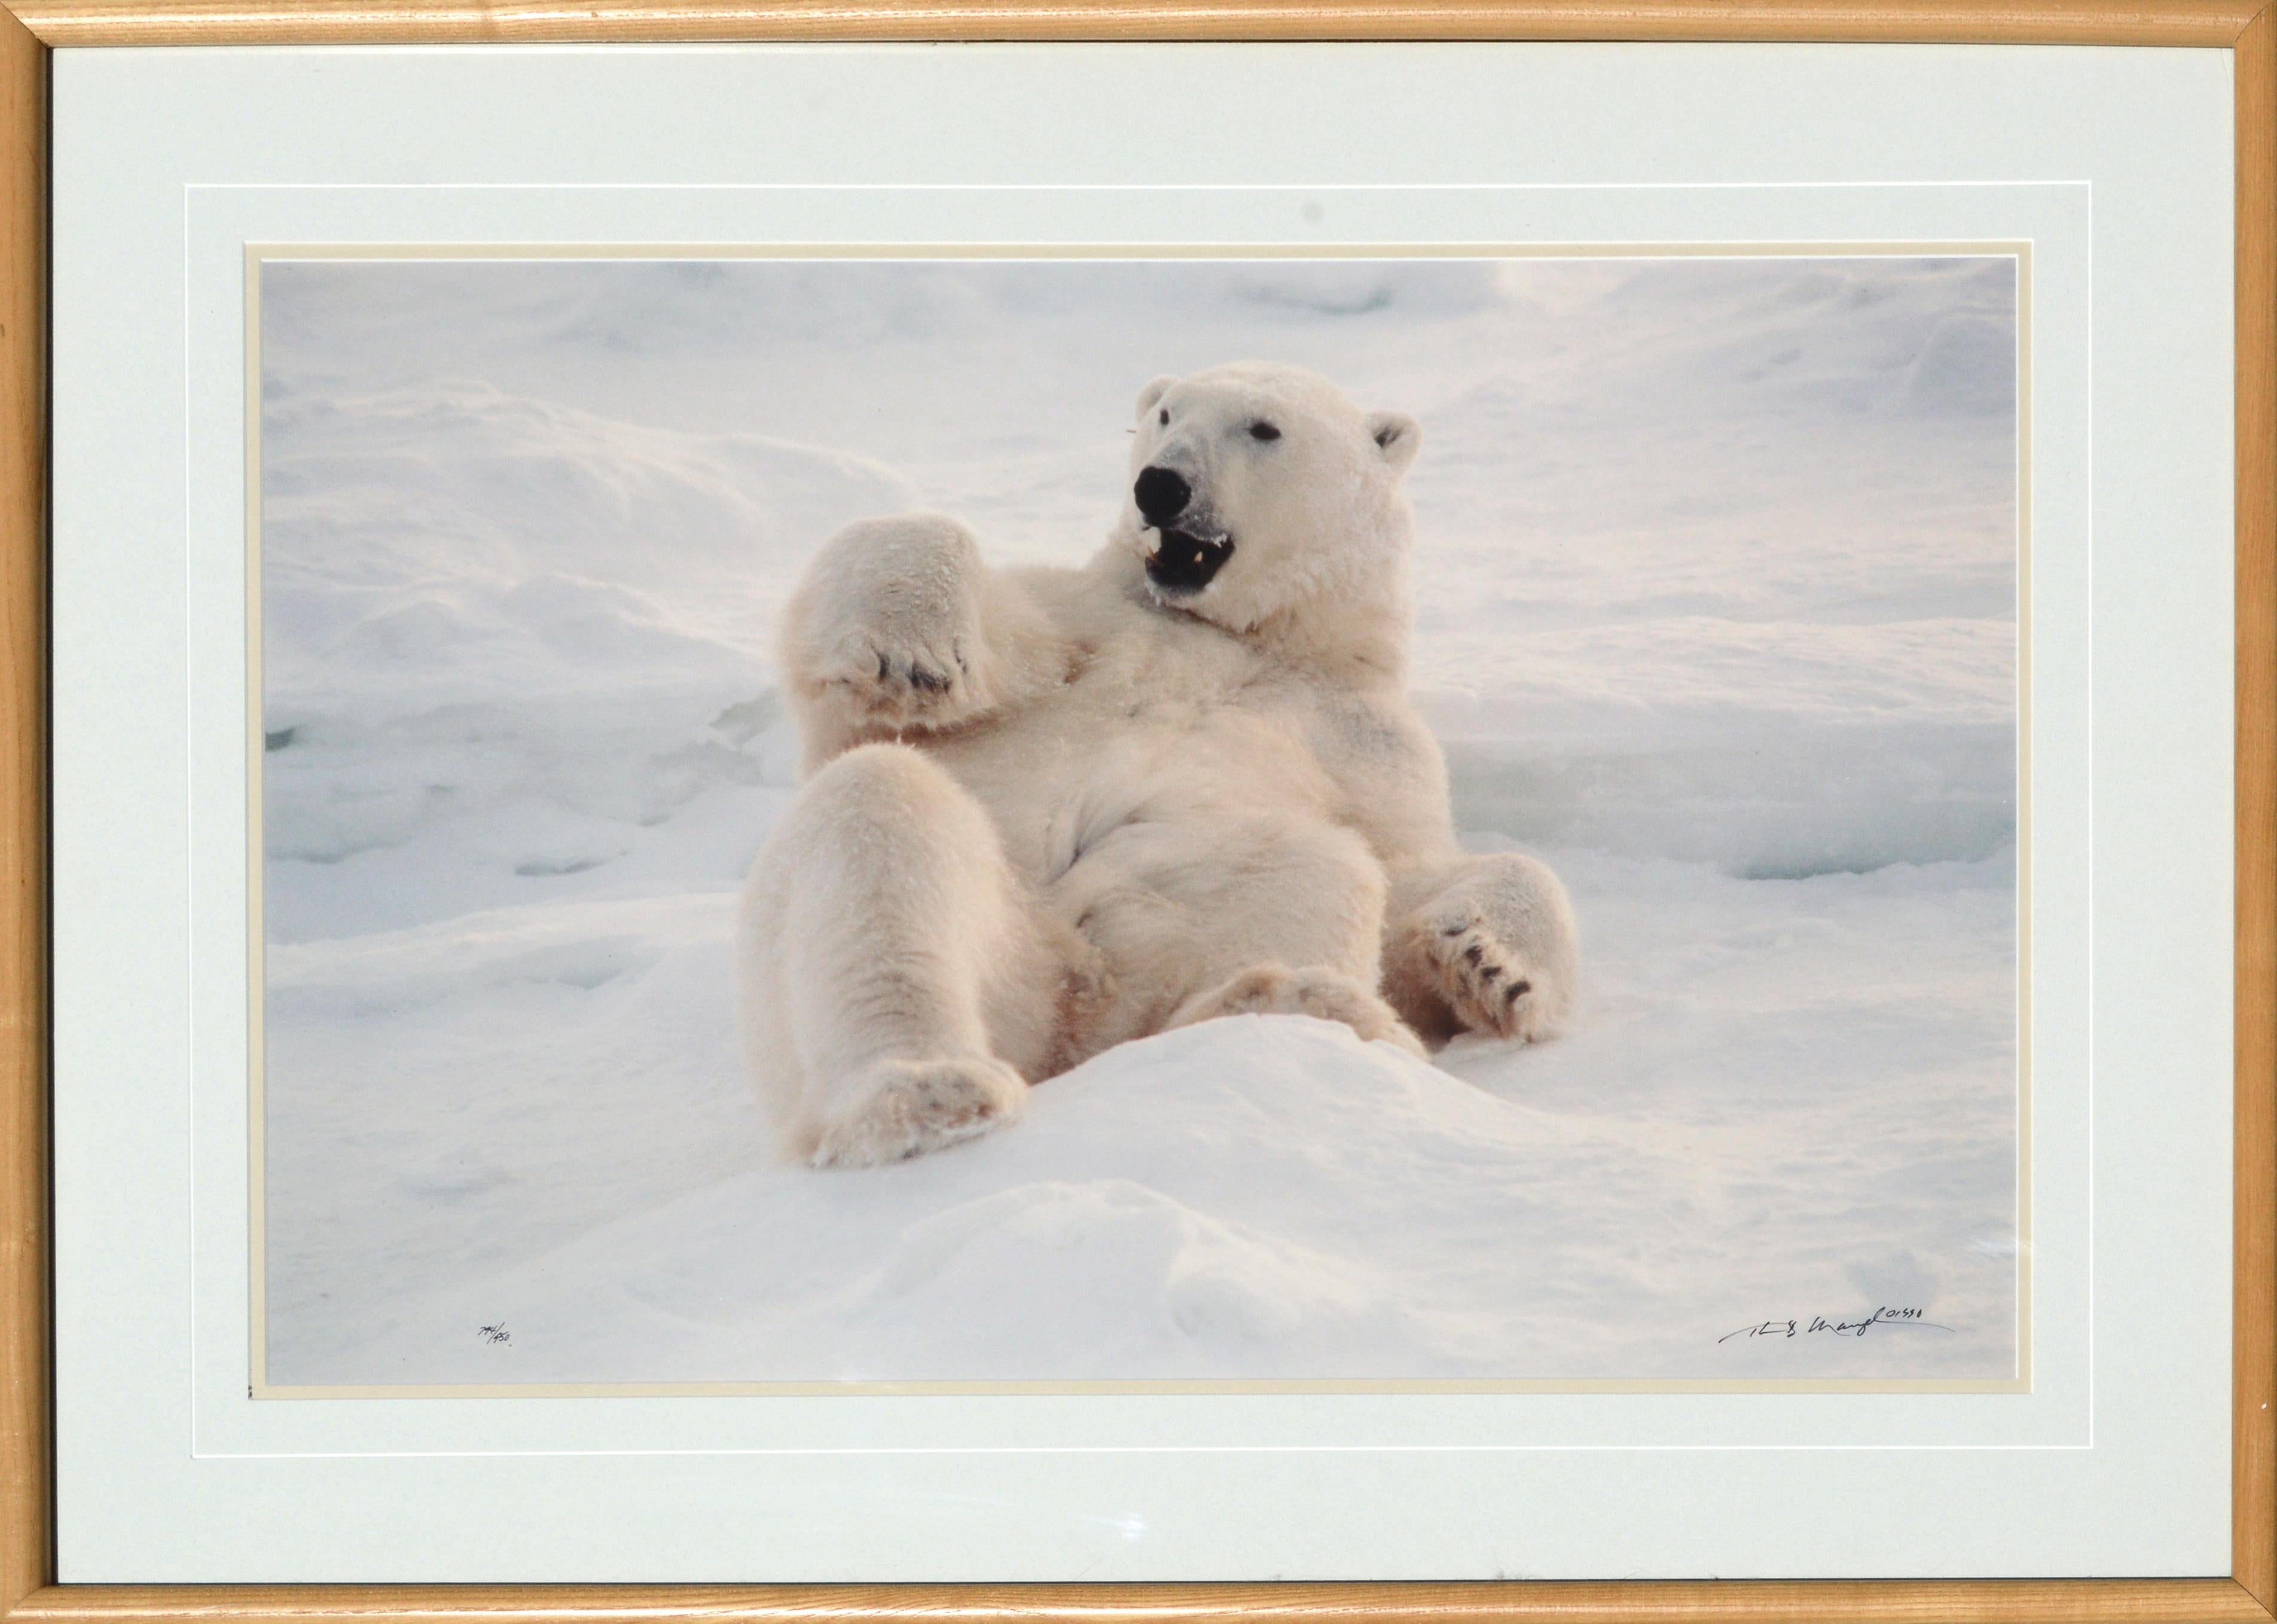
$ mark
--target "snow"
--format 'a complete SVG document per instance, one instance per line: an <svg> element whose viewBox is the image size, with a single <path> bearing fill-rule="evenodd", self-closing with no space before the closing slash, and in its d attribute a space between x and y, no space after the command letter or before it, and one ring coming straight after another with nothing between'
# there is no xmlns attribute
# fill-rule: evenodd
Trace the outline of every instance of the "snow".
<svg viewBox="0 0 2277 1624"><path fill-rule="evenodd" d="M263 439L268 1376L283 1384L1382 1377L2007 1376L2017 1353L2014 274L2007 260L1661 261L271 263L264 272ZM1428 1065L1316 1022L1243 1017L1126 1046L1038 1089L1013 1130L901 1168L830 1176L777 1163L733 1048L727 938L740 874L795 789L795 745L772 685L771 621L808 553L848 519L921 504L962 515L1001 560L1079 560L1118 501L1131 401L1147 377L1250 354L1299 362L1420 421L1416 696L1448 750L1466 841L1536 850L1567 878L1585 932L1585 1012L1560 1041L1514 1050L1466 1039ZM1764 1318L1857 1316L1911 1307L1941 1328L1718 1340Z"/></svg>

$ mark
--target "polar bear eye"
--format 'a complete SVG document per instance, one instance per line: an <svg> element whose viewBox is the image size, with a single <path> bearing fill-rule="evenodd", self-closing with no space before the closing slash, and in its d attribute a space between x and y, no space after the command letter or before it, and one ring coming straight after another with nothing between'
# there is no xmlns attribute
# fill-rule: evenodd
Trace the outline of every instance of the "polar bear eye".
<svg viewBox="0 0 2277 1624"><path fill-rule="evenodd" d="M1160 409L1158 416L1158 423L1163 425L1167 425L1169 420L1169 415L1166 408Z"/></svg>
<svg viewBox="0 0 2277 1624"><path fill-rule="evenodd" d="M1256 440L1268 442L1280 439L1282 431L1274 424L1269 422L1260 420L1251 423L1250 434Z"/></svg>

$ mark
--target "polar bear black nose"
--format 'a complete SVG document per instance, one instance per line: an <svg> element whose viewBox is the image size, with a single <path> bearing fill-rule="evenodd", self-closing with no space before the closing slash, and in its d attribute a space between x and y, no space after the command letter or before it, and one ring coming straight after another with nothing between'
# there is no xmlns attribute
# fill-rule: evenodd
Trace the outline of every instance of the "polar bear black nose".
<svg viewBox="0 0 2277 1624"><path fill-rule="evenodd" d="M1152 525L1161 526L1177 517L1191 501L1192 491L1185 479L1171 469L1157 466L1147 466L1138 476L1134 490L1135 501L1143 517Z"/></svg>

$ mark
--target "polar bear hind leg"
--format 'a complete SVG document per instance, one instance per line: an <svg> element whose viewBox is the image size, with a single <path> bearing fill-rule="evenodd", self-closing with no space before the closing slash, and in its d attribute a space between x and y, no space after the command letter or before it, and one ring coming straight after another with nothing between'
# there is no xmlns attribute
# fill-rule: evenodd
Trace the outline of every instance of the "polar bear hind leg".
<svg viewBox="0 0 2277 1624"><path fill-rule="evenodd" d="M760 853L746 885L738 942L739 1015L747 1064L769 1103L786 1150L818 1166L865 1166L896 1161L974 1137L1019 1115L1027 1085L1049 1047L1059 971L1053 949L981 806L936 764L911 746L873 743L842 754L811 780Z"/></svg>
<svg viewBox="0 0 2277 1624"><path fill-rule="evenodd" d="M1387 1041L1420 1057L1426 1053L1422 1044L1388 1003L1350 975L1320 965L1294 971L1269 962L1243 971L1223 983L1186 1001L1166 1023L1173 1028L1224 1016L1249 1013L1306 1015L1349 1025L1364 1041Z"/></svg>

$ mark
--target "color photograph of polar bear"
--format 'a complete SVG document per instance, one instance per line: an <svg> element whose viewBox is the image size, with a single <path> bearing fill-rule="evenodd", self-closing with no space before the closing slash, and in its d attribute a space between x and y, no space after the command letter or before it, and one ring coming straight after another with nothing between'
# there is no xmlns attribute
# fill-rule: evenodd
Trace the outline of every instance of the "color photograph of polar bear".
<svg viewBox="0 0 2277 1624"><path fill-rule="evenodd" d="M1405 413L1360 413L1321 377L1285 364L1238 362L1150 381L1137 397L1128 499L1108 544L1083 568L990 569L971 532L947 516L918 513L851 525L816 555L786 612L779 655L809 781L756 861L738 923L738 997L745 1059L787 1151L819 1167L876 1165L946 1147L1017 1117L1030 1087L1118 1044L1236 1013L1314 1016L1421 1057L1423 1041L1469 1031L1521 1042L1552 1035L1572 1010L1579 951L1569 899L1551 871L1523 852L1462 853L1451 823L1444 761L1407 697L1413 520L1401 485L1421 431Z"/></svg>
<svg viewBox="0 0 2277 1624"><path fill-rule="evenodd" d="M273 260L260 268L263 959L262 1368L269 1390L636 1384L2011 1381L2020 1360L2019 337L2013 257L1719 254L1647 257Z"/></svg>

